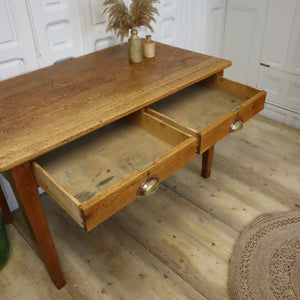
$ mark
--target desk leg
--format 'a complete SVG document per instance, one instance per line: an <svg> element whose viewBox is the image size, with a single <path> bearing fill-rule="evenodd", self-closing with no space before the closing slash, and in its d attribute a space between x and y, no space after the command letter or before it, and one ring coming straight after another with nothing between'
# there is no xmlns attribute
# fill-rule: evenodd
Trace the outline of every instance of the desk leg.
<svg viewBox="0 0 300 300"><path fill-rule="evenodd" d="M40 252L40 254L53 281L55 285L58 289L63 287L66 284L61 270L57 255L48 225L44 213L38 191L38 186L37 186L30 162L27 162L10 170L11 174L17 192L19 197L18 201L28 226Z"/></svg>
<svg viewBox="0 0 300 300"><path fill-rule="evenodd" d="M3 214L3 217L6 224L11 224L13 222L13 218L12 216L6 200L2 189L0 185L0 207Z"/></svg>
<svg viewBox="0 0 300 300"><path fill-rule="evenodd" d="M210 148L202 154L202 171L201 176L205 178L206 178L210 177L212 164L213 160L214 150L214 146L213 146Z"/></svg>

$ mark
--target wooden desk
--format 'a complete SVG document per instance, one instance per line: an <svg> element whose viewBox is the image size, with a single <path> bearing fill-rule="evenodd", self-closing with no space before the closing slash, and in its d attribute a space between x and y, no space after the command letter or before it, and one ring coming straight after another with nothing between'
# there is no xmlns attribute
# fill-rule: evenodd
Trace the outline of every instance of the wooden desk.
<svg viewBox="0 0 300 300"><path fill-rule="evenodd" d="M203 177L209 177L214 145L221 138L229 133L228 129L234 120L243 116L244 122L263 108L265 93L248 87L232 84L215 77L207 85L214 86L226 93L234 87L229 97L242 94L241 98L243 103L234 111L218 118L204 128L195 130L176 121L159 110L145 108L179 91L216 74L222 75L223 70L232 64L229 61L191 52L157 43L156 55L155 59L146 59L140 64L128 64L127 45L118 46L77 58L40 70L1 82L0 87L0 139L1 143L0 170L9 180L15 192L20 206L54 284L59 288L65 284L49 229L42 208L36 179L37 171L33 172L32 161L54 150L113 122L139 111L152 121L160 128L171 128L172 138L186 134L189 142L181 141L179 163L165 160L167 155L163 155L162 164L156 163L163 174L162 179L166 177L189 161L184 156L191 156L191 150L203 154ZM78 218L83 217L87 231L103 220L96 219L89 225L88 221L92 213L90 204L86 209L78 213ZM116 197L113 203L114 209L109 211L105 218L133 200L131 198L119 205ZM51 194L59 198L55 193L58 185L59 191L65 191L53 180L54 190L45 183L41 186ZM157 170L152 166L147 166L141 171L143 176L150 170ZM65 210L63 200L56 199ZM178 149L174 152L167 152L173 157ZM123 187L123 192L132 185ZM143 178L136 175L136 180ZM98 212L91 217L98 217ZM143 117L141 123L146 124Z"/></svg>

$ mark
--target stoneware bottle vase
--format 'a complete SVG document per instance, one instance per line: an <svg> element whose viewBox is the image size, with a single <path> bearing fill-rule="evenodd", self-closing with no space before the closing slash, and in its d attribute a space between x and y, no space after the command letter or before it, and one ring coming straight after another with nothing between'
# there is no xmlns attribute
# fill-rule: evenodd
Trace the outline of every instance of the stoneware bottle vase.
<svg viewBox="0 0 300 300"><path fill-rule="evenodd" d="M142 41L138 36L138 32L136 29L132 29L131 32L131 36L129 40L128 41L129 59L130 62L133 63L138 63L142 61L143 60L142 49Z"/></svg>

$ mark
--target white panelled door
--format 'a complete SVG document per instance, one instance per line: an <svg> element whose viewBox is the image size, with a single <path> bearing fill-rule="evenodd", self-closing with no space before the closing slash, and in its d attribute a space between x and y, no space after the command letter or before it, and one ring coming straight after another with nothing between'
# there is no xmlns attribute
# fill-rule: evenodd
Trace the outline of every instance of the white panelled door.
<svg viewBox="0 0 300 300"><path fill-rule="evenodd" d="M285 1L277 0L270 1L266 24L264 44L263 45L259 71L258 87L267 91L267 103L263 115L300 129L300 0L287 0Z"/></svg>
<svg viewBox="0 0 300 300"><path fill-rule="evenodd" d="M159 11L159 16L155 15L156 23L152 25L155 31L153 35L153 39L160 42L171 45L179 47L183 47L182 38L181 38L183 33L180 22L180 18L181 14L180 14L186 5L185 1L175 0L161 0L157 7ZM150 32L146 32L146 34L151 34Z"/></svg>
<svg viewBox="0 0 300 300"><path fill-rule="evenodd" d="M300 114L300 76L270 68L262 66L260 66L259 71L258 88L263 89L267 91L267 102Z"/></svg>
<svg viewBox="0 0 300 300"><path fill-rule="evenodd" d="M6 79L37 69L37 64L36 53L29 20L25 1L11 0L0 0L0 75L0 80Z"/></svg>
<svg viewBox="0 0 300 300"><path fill-rule="evenodd" d="M300 0L272 0L269 5L263 46L261 58L261 62L269 66L273 69L290 73L297 75L300 75Z"/></svg>
<svg viewBox="0 0 300 300"><path fill-rule="evenodd" d="M205 37L204 44L206 48L205 51L207 54L220 57L222 54L223 45L224 29L225 24L226 6L226 0L208 0L206 2L205 17L207 18L205 32Z"/></svg>
<svg viewBox="0 0 300 300"><path fill-rule="evenodd" d="M203 45L203 29L205 21L203 17L204 8L204 4L207 0L187 0L185 1L177 1L176 6L177 10L181 12L177 17L176 21L174 17L175 25L174 29L176 29L176 45L182 48L198 52L204 52L203 48L200 49L200 46Z"/></svg>
<svg viewBox="0 0 300 300"><path fill-rule="evenodd" d="M294 24L292 30L290 46L289 48L287 62L287 68L288 72L290 72L299 76L300 76L300 1L298 0L293 20Z"/></svg>
<svg viewBox="0 0 300 300"><path fill-rule="evenodd" d="M81 34L78 9L77 0L28 0L29 6L28 8L31 14L33 27L39 60L40 66L43 67L51 65L57 62L84 54L81 42Z"/></svg>
<svg viewBox="0 0 300 300"><path fill-rule="evenodd" d="M228 0L224 40L223 53L223 57L233 61L233 66L225 70L225 76L229 78L249 85L256 86L258 73L258 68L260 60L260 56L263 39L265 21L267 10L268 0Z"/></svg>
<svg viewBox="0 0 300 300"><path fill-rule="evenodd" d="M179 1L178 5L178 9L180 13L176 27L177 33L177 45L183 48L202 53L215 56L222 56L223 41L226 9L226 0L188 0L186 1Z"/></svg>
<svg viewBox="0 0 300 300"><path fill-rule="evenodd" d="M105 8L103 5L104 0L78 0L80 15L82 34L85 52L85 53L89 53L110 47L115 45L119 43L119 42L114 36L112 32L106 33L106 17L103 13Z"/></svg>

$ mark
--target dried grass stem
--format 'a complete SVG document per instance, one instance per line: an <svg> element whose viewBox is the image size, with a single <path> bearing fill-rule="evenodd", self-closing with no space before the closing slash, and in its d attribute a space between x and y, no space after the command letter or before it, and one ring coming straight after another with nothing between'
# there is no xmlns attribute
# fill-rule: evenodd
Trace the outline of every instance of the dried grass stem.
<svg viewBox="0 0 300 300"><path fill-rule="evenodd" d="M108 23L106 31L114 31L118 38L120 38L122 42L125 37L128 37L130 29L141 27L148 28L153 33L153 27L151 26L151 22L155 22L154 14L159 14L157 8L153 6L155 3L159 3L159 0L132 0L129 9L126 5L123 0L105 0L103 4L107 8L103 11L108 14Z"/></svg>

